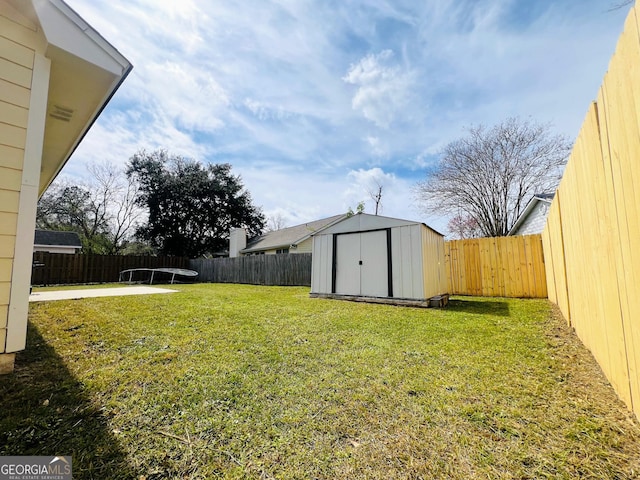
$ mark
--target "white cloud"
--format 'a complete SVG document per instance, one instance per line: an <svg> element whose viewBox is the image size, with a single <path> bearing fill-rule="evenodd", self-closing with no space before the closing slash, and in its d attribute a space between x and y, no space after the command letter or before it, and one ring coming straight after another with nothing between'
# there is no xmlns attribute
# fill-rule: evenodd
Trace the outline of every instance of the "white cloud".
<svg viewBox="0 0 640 480"><path fill-rule="evenodd" d="M342 79L347 83L356 85L358 88L352 99L352 107L362 112L363 116L381 128L388 128L403 107L407 105L413 81L413 76L412 72L394 63L394 52L387 49L376 55L369 54L350 67L348 72Z"/></svg>
<svg viewBox="0 0 640 480"><path fill-rule="evenodd" d="M464 134L463 127L473 123L492 124L514 114L555 123L556 130L575 136L590 101L594 98L621 29L625 11L605 13L601 0L567 0L563 2L516 2L512 0L461 1L357 0L341 2L282 0L248 0L241 2L219 2L211 0L66 0L134 64L134 70L84 140L65 169L80 170L80 164L103 159L122 164L140 148L165 148L173 153L211 161L228 161L243 175L256 203L264 206L266 212L287 212L293 224L339 213L367 198L361 187L376 174L385 180L384 215L417 219L411 203L410 187L420 176L446 144ZM542 13L525 18L532 5ZM514 21L504 19L511 9L517 13Z"/></svg>
<svg viewBox="0 0 640 480"><path fill-rule="evenodd" d="M377 157L386 157L388 154L388 145L384 142L377 136L367 135L365 141L368 145L372 154Z"/></svg>

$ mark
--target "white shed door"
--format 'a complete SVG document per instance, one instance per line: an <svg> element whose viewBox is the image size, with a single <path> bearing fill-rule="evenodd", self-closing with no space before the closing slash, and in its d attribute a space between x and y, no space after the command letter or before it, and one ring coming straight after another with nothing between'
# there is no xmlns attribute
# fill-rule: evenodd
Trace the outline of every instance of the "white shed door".
<svg viewBox="0 0 640 480"><path fill-rule="evenodd" d="M388 274L388 263L387 234L386 230L378 231L338 235L336 241L336 278L335 293L346 295L356 295L382 297L387 297L389 293Z"/></svg>

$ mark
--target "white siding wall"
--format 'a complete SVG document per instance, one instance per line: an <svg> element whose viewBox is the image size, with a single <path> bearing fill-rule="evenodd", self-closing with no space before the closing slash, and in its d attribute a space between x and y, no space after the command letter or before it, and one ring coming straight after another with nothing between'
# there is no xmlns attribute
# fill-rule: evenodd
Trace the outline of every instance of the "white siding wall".
<svg viewBox="0 0 640 480"><path fill-rule="evenodd" d="M542 232L544 228L548 214L550 204L543 201L538 201L536 205L518 228L512 235L523 235L538 234Z"/></svg>

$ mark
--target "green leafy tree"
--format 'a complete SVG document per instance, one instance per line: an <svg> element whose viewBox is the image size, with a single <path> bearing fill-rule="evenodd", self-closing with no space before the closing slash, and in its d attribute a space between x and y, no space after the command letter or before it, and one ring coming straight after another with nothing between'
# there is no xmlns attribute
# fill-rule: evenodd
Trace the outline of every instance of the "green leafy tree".
<svg viewBox="0 0 640 480"><path fill-rule="evenodd" d="M253 205L250 194L244 187L240 177L232 174L230 164L212 164L205 166L194 160L168 154L163 150L151 152L140 151L131 158L128 165L127 175L139 184L138 205L147 210L148 222L137 229L137 235L151 244L160 254L187 256L192 258L225 250L227 246L230 227L245 227L250 235L258 235L265 227L265 219L261 209Z"/></svg>
<svg viewBox="0 0 640 480"><path fill-rule="evenodd" d="M351 207L349 207L347 213L347 217L350 217L356 214L364 213L365 209L365 201L361 201L357 204L355 213Z"/></svg>
<svg viewBox="0 0 640 480"><path fill-rule="evenodd" d="M104 210L92 201L90 192L81 186L60 183L49 189L39 201L36 220L37 228L62 231L74 231L78 233L81 239L84 252L104 254L109 250L109 244L105 214Z"/></svg>

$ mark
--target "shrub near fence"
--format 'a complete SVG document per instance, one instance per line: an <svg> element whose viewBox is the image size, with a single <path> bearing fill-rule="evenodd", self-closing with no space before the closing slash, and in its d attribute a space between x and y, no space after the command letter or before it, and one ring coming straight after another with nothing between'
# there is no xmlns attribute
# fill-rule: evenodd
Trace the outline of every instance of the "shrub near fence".
<svg viewBox="0 0 640 480"><path fill-rule="evenodd" d="M311 286L311 253L303 253L299 254L258 255L229 258L205 259L194 259L189 261L189 268L199 273L198 281L202 282L225 283L238 283L260 285L305 286Z"/></svg>
<svg viewBox="0 0 640 480"><path fill-rule="evenodd" d="M136 268L158 268L163 267L188 268L188 259L184 257L125 256L117 255L99 255L67 254L36 252L33 257L35 265L33 269L31 284L36 285L74 284L118 282L119 272L125 269Z"/></svg>

